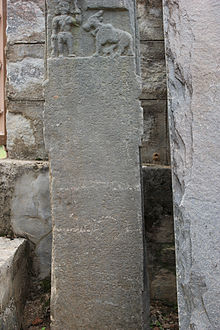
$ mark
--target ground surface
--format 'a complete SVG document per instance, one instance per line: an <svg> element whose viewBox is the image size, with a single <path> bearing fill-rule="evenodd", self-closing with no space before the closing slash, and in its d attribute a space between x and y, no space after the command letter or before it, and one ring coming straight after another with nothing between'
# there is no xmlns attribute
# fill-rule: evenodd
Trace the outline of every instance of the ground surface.
<svg viewBox="0 0 220 330"><path fill-rule="evenodd" d="M41 286L38 291L38 293L34 293L27 302L24 315L25 322L24 323L24 330L50 330L50 308L49 310L50 294L47 289ZM164 305L160 302L153 302L151 306L151 329L156 330L179 330L178 321L178 317L177 308Z"/></svg>
<svg viewBox="0 0 220 330"><path fill-rule="evenodd" d="M165 330L163 329L170 330L177 330L179 329L178 322L178 316L177 307L172 306L166 306L166 305L161 303L161 302L156 301L151 304L150 312L151 316L151 328L154 330Z"/></svg>
<svg viewBox="0 0 220 330"><path fill-rule="evenodd" d="M30 296L26 303L25 309L24 312L24 317L23 330L49 330L50 328L50 281L51 280L47 279L43 281L30 293Z"/></svg>

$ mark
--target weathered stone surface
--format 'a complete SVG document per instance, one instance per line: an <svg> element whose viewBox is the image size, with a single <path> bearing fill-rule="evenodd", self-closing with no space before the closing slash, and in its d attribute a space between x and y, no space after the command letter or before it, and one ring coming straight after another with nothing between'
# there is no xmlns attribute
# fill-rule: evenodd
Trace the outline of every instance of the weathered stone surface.
<svg viewBox="0 0 220 330"><path fill-rule="evenodd" d="M11 44L13 45L8 45L6 54L7 56L7 61L8 63L11 62L13 63L21 61L27 58L43 59L44 57L45 45L43 44Z"/></svg>
<svg viewBox="0 0 220 330"><path fill-rule="evenodd" d="M108 8L117 9L128 9L129 7L128 2L129 4L129 0L110 0L112 1L106 0L95 0L91 2L90 0L87 0L86 3L87 8L94 9L106 9L104 8L110 9Z"/></svg>
<svg viewBox="0 0 220 330"><path fill-rule="evenodd" d="M219 265L220 255L220 228L219 223L220 205L219 201L220 191L220 155L219 151L220 141L220 91L219 86L220 76L219 65L220 43L220 32L218 23L220 19L220 4L219 0L203 1L196 1L180 0L178 1L164 1L169 95L169 116L171 132L171 144L173 171L173 187L175 211L175 228L177 251L178 293L180 325L180 329L219 329L220 319L220 269Z"/></svg>
<svg viewBox="0 0 220 330"><path fill-rule="evenodd" d="M6 330L17 330L21 328L23 314L23 310L29 286L29 282L28 275L29 267L28 262L29 254L27 242L23 239L19 239L11 240L4 238L0 237L0 328Z"/></svg>
<svg viewBox="0 0 220 330"><path fill-rule="evenodd" d="M44 58L25 57L23 60L14 62L8 62L7 69L7 76L8 80L7 85L7 94L8 98L16 100L43 100L43 90L42 85L44 78Z"/></svg>
<svg viewBox="0 0 220 330"><path fill-rule="evenodd" d="M164 43L160 41L153 41L155 42L149 41L151 42L141 42L141 74L143 83L143 87L141 97L141 99L166 99L167 95L166 78L166 73Z"/></svg>
<svg viewBox="0 0 220 330"><path fill-rule="evenodd" d="M145 294L143 266L144 259L143 246L139 152L141 131L142 113L138 99L140 92L140 84L136 73L135 59L132 55L131 36L124 31L129 31L129 25L123 26L119 19L117 23L121 30L117 32L119 37L115 53L110 45L109 52L102 43L100 48L95 48L94 38L92 56L97 51L96 56L86 57L56 57L48 59L48 79L45 90L45 139L50 158L53 229L52 286L52 329L144 329L143 316L147 309L142 298ZM125 17L123 11L105 12L100 26L106 22L111 23L107 34L101 31L102 37L108 41L115 26L114 20L121 15ZM83 27L89 32L89 18L95 13L87 11ZM126 50L122 44L124 56L120 56L118 45L123 38L127 43ZM53 12L53 4L48 2L50 16ZM128 17L124 22L129 22L129 13L125 12Z"/></svg>
<svg viewBox="0 0 220 330"><path fill-rule="evenodd" d="M43 111L43 101L9 101L7 109L7 148L9 157L13 159L42 160L47 159L47 154L45 150L43 135L43 125L42 121Z"/></svg>
<svg viewBox="0 0 220 330"><path fill-rule="evenodd" d="M44 0L7 0L7 22L8 26L7 31L7 40L11 45L11 43L22 42L24 43L29 42L33 43L38 42L44 42L45 38L45 24L44 7L45 3Z"/></svg>
<svg viewBox="0 0 220 330"><path fill-rule="evenodd" d="M28 238L33 244L34 252L36 256L34 261L35 265L35 269L39 272L39 276L42 278L50 273L50 262L49 264L51 245L51 241L49 235L51 231L50 203L49 198L49 188L48 165L46 162L32 162L4 160L0 162L0 235L20 236Z"/></svg>
<svg viewBox="0 0 220 330"><path fill-rule="evenodd" d="M169 142L167 128L167 100L142 100L142 105L144 112L144 132L142 146L142 164L148 164L169 165Z"/></svg>
<svg viewBox="0 0 220 330"><path fill-rule="evenodd" d="M137 0L138 17L138 21L140 34L140 39L144 41L153 40L160 40L162 41L164 39L163 30L162 5L162 1L160 0Z"/></svg>
<svg viewBox="0 0 220 330"><path fill-rule="evenodd" d="M115 60L99 57L95 58L53 60L49 61L50 82L46 89L45 128L46 140L50 155L52 180L52 210L54 221L52 301L52 320L54 329L60 329L62 325L67 328L71 325L73 329L85 328L105 329L111 324L111 329L141 329L143 325L142 314L144 308L141 301L143 286L143 250L139 159L138 146L140 142L140 129L141 111L137 101L139 90L133 70L134 66L133 58L126 57ZM93 76L92 80L87 78Z"/></svg>

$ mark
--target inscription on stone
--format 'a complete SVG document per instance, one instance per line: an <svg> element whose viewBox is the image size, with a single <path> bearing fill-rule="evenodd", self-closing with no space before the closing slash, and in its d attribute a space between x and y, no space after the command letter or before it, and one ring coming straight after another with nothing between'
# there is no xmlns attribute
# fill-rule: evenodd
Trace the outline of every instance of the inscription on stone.
<svg viewBox="0 0 220 330"><path fill-rule="evenodd" d="M75 56L73 50L73 39L72 30L74 26L79 26L81 23L81 10L78 8L77 1L74 1L74 9L72 13L69 1L59 1L57 8L57 15L53 18L52 23L52 32L51 41L52 51L51 53L52 57Z"/></svg>
<svg viewBox="0 0 220 330"><path fill-rule="evenodd" d="M130 56L134 55L132 49L132 42L133 40L131 35L127 32L120 29L116 29L112 24L107 24L103 23L103 10L100 11L93 15L88 18L87 22L83 26L84 30L91 33L91 35L95 38L96 44L96 49L95 56L109 56L113 57L118 56Z"/></svg>

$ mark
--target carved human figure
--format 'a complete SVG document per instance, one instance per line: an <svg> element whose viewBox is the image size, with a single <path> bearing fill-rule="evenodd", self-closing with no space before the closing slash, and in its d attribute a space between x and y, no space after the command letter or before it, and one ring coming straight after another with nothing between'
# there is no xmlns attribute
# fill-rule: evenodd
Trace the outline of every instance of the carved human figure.
<svg viewBox="0 0 220 330"><path fill-rule="evenodd" d="M70 15L70 5L68 1L60 1L58 8L59 15L54 17L52 23L52 32L51 41L52 51L51 55L54 57L56 56L63 57L66 49L67 56L75 56L73 52L73 38L71 30L73 26L78 26L81 22L81 12L77 5L76 0L75 3L74 17Z"/></svg>
<svg viewBox="0 0 220 330"><path fill-rule="evenodd" d="M131 35L127 32L120 29L116 29L112 24L103 24L103 11L101 10L88 18L87 22L83 26L84 30L91 33L92 36L96 38L96 52L93 56L113 56L111 57L118 56L133 56L132 46L133 40Z"/></svg>

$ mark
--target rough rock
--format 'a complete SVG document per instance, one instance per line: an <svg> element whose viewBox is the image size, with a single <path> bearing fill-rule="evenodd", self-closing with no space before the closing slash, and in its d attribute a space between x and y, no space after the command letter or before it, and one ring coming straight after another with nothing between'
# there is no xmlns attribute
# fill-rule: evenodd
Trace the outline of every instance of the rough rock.
<svg viewBox="0 0 220 330"><path fill-rule="evenodd" d="M34 262L35 268L41 278L50 274L51 235L50 237L51 229L50 200L49 187L49 181L48 164L45 162L28 162L22 161L2 160L0 164L0 234L5 235L26 237L32 244L34 250L35 258Z"/></svg>
<svg viewBox="0 0 220 330"><path fill-rule="evenodd" d="M44 58L25 57L23 60L14 62L8 62L7 69L7 76L8 80L7 87L7 94L8 98L15 100L43 100L43 90L42 85L44 78Z"/></svg>
<svg viewBox="0 0 220 330"><path fill-rule="evenodd" d="M28 276L29 266L29 251L27 242L23 239L18 239L12 240L0 237L0 328L6 330L18 330L21 328L23 313L24 306L27 294L28 294L28 288L29 280Z"/></svg>
<svg viewBox="0 0 220 330"><path fill-rule="evenodd" d="M38 160L47 160L48 156L45 150L43 135L43 124L42 120L43 112L43 101L34 101L36 102L28 101L9 101L7 109L7 149L9 158L15 159Z"/></svg>
<svg viewBox="0 0 220 330"><path fill-rule="evenodd" d="M220 141L220 90L219 86L220 76L219 64L220 44L220 31L218 23L220 19L220 4L219 0L203 1L175 0L168 1L164 0L164 9L169 97L169 117L171 133L171 145L173 170L173 191L175 211L175 227L176 245L178 293L180 329L219 329L220 319L220 264L220 228L219 223L220 205L219 201L220 191L220 155L219 151Z"/></svg>
<svg viewBox="0 0 220 330"><path fill-rule="evenodd" d="M31 42L31 43L44 42L45 38L45 21L44 10L45 4L44 0L36 0L32 1L28 0L7 0L7 26L8 24L7 33L7 39L8 43L16 43L20 42L24 43Z"/></svg>

